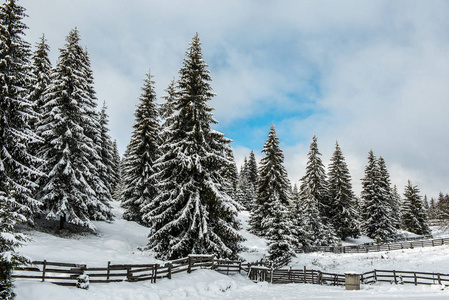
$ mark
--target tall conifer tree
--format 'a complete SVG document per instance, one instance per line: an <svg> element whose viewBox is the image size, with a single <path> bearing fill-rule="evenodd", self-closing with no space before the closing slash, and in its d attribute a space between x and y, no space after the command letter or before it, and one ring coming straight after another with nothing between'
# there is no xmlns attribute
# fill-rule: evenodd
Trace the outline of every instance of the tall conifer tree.
<svg viewBox="0 0 449 300"><path fill-rule="evenodd" d="M29 44L23 40L27 27L22 21L25 16L25 9L17 4L15 0L4 1L0 8L0 190L8 195L9 191L14 192L16 201L20 204L19 208L21 213L31 220L32 215L39 211L40 203L32 197L32 193L35 188L34 178L43 175L36 170L36 166L39 160L31 154L28 145L38 141L37 136L32 132L29 121L37 116L33 110L31 104L27 99L30 89L30 59L31 53Z"/></svg>
<svg viewBox="0 0 449 300"><path fill-rule="evenodd" d="M351 178L349 172L344 156L337 142L336 147L329 166L328 178L329 188L330 218L329 220L334 227L337 235L344 241L347 237L352 237L357 238L360 234L358 215L355 205L355 196L352 190Z"/></svg>
<svg viewBox="0 0 449 300"><path fill-rule="evenodd" d="M262 152L266 155L261 159L259 171L260 175L256 199L252 209L250 223L252 227L252 231L266 237L269 241L269 249L270 259L275 260L293 256L293 247L294 241L291 230L292 224L288 214L289 202L289 183L286 170L283 165L284 157L273 125L271 125L270 131Z"/></svg>
<svg viewBox="0 0 449 300"><path fill-rule="evenodd" d="M180 70L179 97L175 107L175 112L169 120L168 137L162 147L163 154L156 164L159 171L158 176L160 192L153 203L153 207L146 216L148 223L152 225L147 248L156 251L160 258L171 259L185 256L191 253L213 253L220 257L235 257L240 248L239 243L242 239L238 231L237 208L238 204L226 193L228 183L222 175L223 167L232 163L226 154L231 142L223 134L211 129L211 124L217 123L212 116L212 108L207 103L214 95L210 85L211 77L202 56L201 44L197 33L187 50L183 65Z"/></svg>
<svg viewBox="0 0 449 300"><path fill-rule="evenodd" d="M90 66L87 55L79 45L79 32L75 29L69 33L65 47L60 49L59 62L52 72L51 76L52 82L45 91L42 118L38 125L38 132L45 139L38 151L46 161L41 167L47 177L40 182L41 186L38 194L48 210L47 218L60 218L60 225L62 229L66 220L73 224L86 226L95 229L90 220L107 220L112 218L109 202L110 197L99 174L99 169L102 163L99 151L100 128L94 95Z"/></svg>
<svg viewBox="0 0 449 300"><path fill-rule="evenodd" d="M149 225L143 217L147 209L155 198L157 194L156 181L154 177L155 171L154 165L156 160L160 155L159 145L160 145L158 117L158 113L156 105L156 95L151 73L149 71L144 82L140 98L140 102L135 112L135 122L132 137L127 149L127 153L123 168L123 174L124 190L121 197L122 201L122 205L126 210L123 216L125 219L138 222L142 224Z"/></svg>
<svg viewBox="0 0 449 300"><path fill-rule="evenodd" d="M379 239L385 241L391 240L396 232L393 219L391 217L390 193L385 188L384 176L381 172L378 161L371 149L368 156L368 163L365 168L365 175L362 181L362 190L361 194L362 200L362 231L369 237L377 240Z"/></svg>
<svg viewBox="0 0 449 300"><path fill-rule="evenodd" d="M295 204L295 213L296 233L299 243L306 247L315 246L333 245L338 243L338 238L332 225L328 222L329 213L327 180L323 164L320 158L321 154L318 149L317 139L314 135L308 154L308 160L305 175L301 178L301 182L299 194L299 202Z"/></svg>
<svg viewBox="0 0 449 300"><path fill-rule="evenodd" d="M404 194L404 200L402 208L402 223L404 229L419 235L426 235L431 233L428 223L427 217L424 209L421 196L419 194L420 192L417 186L411 184L410 179L405 187Z"/></svg>

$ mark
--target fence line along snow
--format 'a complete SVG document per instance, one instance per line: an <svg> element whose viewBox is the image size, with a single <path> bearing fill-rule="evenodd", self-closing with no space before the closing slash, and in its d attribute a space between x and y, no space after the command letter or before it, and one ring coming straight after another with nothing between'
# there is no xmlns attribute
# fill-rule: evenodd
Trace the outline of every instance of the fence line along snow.
<svg viewBox="0 0 449 300"><path fill-rule="evenodd" d="M436 239L403 242L384 244L368 244L349 246L321 246L297 249L297 253L322 252L330 252L339 254L348 253L360 253L377 252L398 250L407 249L419 248L440 246L445 245L449 245L449 238L442 238Z"/></svg>

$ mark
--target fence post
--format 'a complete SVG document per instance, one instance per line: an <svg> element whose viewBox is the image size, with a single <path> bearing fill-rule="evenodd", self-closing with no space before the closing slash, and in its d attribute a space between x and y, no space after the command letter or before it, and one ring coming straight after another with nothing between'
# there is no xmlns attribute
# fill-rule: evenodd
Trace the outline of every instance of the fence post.
<svg viewBox="0 0 449 300"><path fill-rule="evenodd" d="M154 274L153 279L153 283L156 283L157 278L158 266L160 265L156 264L155 264L153 268L153 272Z"/></svg>
<svg viewBox="0 0 449 300"><path fill-rule="evenodd" d="M434 244L434 240L432 240L432 244L433 248L435 245Z"/></svg>
<svg viewBox="0 0 449 300"><path fill-rule="evenodd" d="M241 273L242 267L242 263L243 262L239 261L239 275Z"/></svg>
<svg viewBox="0 0 449 300"><path fill-rule="evenodd" d="M42 282L46 281L45 280L46 264L46 260L44 260L43 263L42 279Z"/></svg>
<svg viewBox="0 0 449 300"><path fill-rule="evenodd" d="M377 272L375 268L374 270L374 277L376 283L377 281Z"/></svg>
<svg viewBox="0 0 449 300"><path fill-rule="evenodd" d="M395 269L394 271L393 269L394 280L395 284L397 284L396 273Z"/></svg>
<svg viewBox="0 0 449 300"><path fill-rule="evenodd" d="M441 280L440 273L438 273L438 282L440 286L441 284Z"/></svg>
<svg viewBox="0 0 449 300"><path fill-rule="evenodd" d="M110 267L111 261L108 261L107 270L107 279L106 277L107 281L109 281L110 275Z"/></svg>
<svg viewBox="0 0 449 300"><path fill-rule="evenodd" d="M172 265L171 263L167 263L168 273L167 278L170 279L171 279L172 273Z"/></svg>
<svg viewBox="0 0 449 300"><path fill-rule="evenodd" d="M129 267L126 268L127 272L127 276L126 274L127 278L127 282L128 280L129 282L133 280L132 279L131 276L132 278L131 268Z"/></svg>
<svg viewBox="0 0 449 300"><path fill-rule="evenodd" d="M308 283L306 281L306 266L304 266L303 273L303 277L304 283Z"/></svg>
<svg viewBox="0 0 449 300"><path fill-rule="evenodd" d="M192 256L189 256L188 259L188 266L187 273L191 273L192 271Z"/></svg>
<svg viewBox="0 0 449 300"><path fill-rule="evenodd" d="M416 272L414 272L414 277L415 287L417 284L417 279Z"/></svg>
<svg viewBox="0 0 449 300"><path fill-rule="evenodd" d="M212 255L211 260L211 268L212 270L215 269L215 265L214 267L215 261L215 255Z"/></svg>

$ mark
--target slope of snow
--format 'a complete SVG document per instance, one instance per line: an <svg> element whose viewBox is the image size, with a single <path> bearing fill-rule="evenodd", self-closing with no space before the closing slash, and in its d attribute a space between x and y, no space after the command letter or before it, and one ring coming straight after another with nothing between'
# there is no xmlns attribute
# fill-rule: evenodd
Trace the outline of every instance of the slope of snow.
<svg viewBox="0 0 449 300"><path fill-rule="evenodd" d="M443 289L439 286L423 286L378 284L362 286L362 291L345 291L343 287L296 284L276 285L265 283L254 283L242 275L226 276L210 270L198 270L190 274L182 273L174 275L172 280L164 279L154 284L147 282L130 283L126 282L103 284L91 284L88 290L57 286L50 283L20 279L15 281L17 300L82 299L90 300L113 299L128 299L132 300L149 299L259 299L384 299L388 298L409 299L449 299L449 288ZM44 260L78 263L84 263L91 267L103 267L110 261L115 264L122 263L152 263L159 262L152 253L136 249L146 245L147 241L148 228L121 219L122 210L117 202L113 203L116 220L110 223L95 222L99 235L80 236L75 239L66 239L35 231L30 231L26 234L33 239L19 250L33 260ZM330 272L343 273L349 271L363 272L381 269L410 270L449 273L449 245L431 248L422 248L378 253L346 254L320 253L299 254L292 261L291 265L296 268L316 269ZM243 228L241 232L247 240L243 243L247 250L240 255L246 261L255 261L267 254L266 241L249 233L247 223L249 216L248 212L242 211L239 216ZM366 242L366 237L357 240L347 241L348 245Z"/></svg>

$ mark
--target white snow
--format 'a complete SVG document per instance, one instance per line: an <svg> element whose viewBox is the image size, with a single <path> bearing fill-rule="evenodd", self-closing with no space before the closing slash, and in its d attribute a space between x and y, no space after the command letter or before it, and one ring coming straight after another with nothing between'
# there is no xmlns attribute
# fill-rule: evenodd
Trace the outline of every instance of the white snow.
<svg viewBox="0 0 449 300"><path fill-rule="evenodd" d="M342 287L319 285L291 284L274 285L267 283L254 283L242 275L227 276L211 270L198 270L190 274L182 273L174 275L172 279L163 279L154 284L149 282L126 282L103 284L90 284L89 290L57 286L47 282L17 279L15 283L16 300L80 299L85 300L97 300L106 299L110 300L171 299L354 299L449 299L449 289L437 285L429 286L393 285L382 283L371 285L362 285L361 291L347 291ZM122 210L117 202L113 202L113 209L116 219L112 223L94 222L99 232L98 236L80 236L75 239L66 239L39 232L33 231L26 233L33 239L20 248L20 252L35 260L44 260L87 264L90 267L103 267L110 261L115 264L122 263L153 263L158 262L151 253L139 251L137 247L146 246L148 229L133 222L129 222L121 219ZM338 273L371 271L375 269L423 271L449 273L449 246L439 246L377 253L345 254L321 253L298 254L291 264L294 268L306 268ZM249 249L240 256L249 261L256 261L268 253L265 241L247 232L248 213L244 211L238 215L243 224L242 233L247 240L244 245ZM347 245L366 242L366 237L353 241L347 241Z"/></svg>

